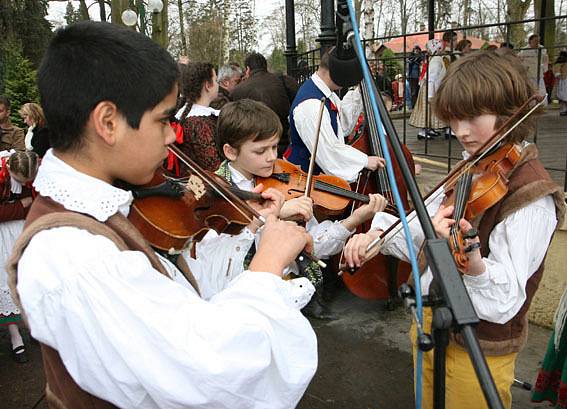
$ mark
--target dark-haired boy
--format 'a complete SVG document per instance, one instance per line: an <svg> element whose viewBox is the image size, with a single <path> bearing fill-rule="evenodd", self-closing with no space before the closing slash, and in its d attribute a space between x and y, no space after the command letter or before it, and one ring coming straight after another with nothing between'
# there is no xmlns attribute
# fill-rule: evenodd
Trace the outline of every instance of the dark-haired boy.
<svg viewBox="0 0 567 409"><path fill-rule="evenodd" d="M316 341L312 328L292 304L286 283L280 278L284 267L308 244L309 236L299 227L270 218L266 224L258 250L248 270L206 302L198 296L200 287L223 281L224 271L193 271L193 288L173 264L155 254L125 217L132 199L131 193L111 186L117 178L132 184L147 184L166 156L167 146L176 139L168 121L175 110L177 69L171 56L145 36L115 25L85 21L58 31L48 49L37 76L43 105L52 133L52 148L45 156L34 185L40 194L29 213L26 229L15 248L12 267L17 267L17 291L33 335L41 344L47 383L46 395L51 407L192 408L288 408L296 406L315 371L317 362Z"/></svg>

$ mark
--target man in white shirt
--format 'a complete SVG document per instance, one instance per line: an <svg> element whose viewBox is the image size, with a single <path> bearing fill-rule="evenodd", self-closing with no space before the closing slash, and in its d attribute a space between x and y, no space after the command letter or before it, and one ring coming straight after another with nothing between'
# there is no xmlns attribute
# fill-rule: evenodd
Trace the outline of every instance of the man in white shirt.
<svg viewBox="0 0 567 409"><path fill-rule="evenodd" d="M159 259L143 243L136 250L136 230L125 218L132 201L131 193L111 185L117 178L136 185L148 183L167 155L167 147L176 138L170 126L177 95L177 68L171 56L148 38L130 30L106 23L84 22L59 30L48 48L37 77L46 115L52 131L52 148L46 155L34 184L39 194L30 211L28 228L38 225L31 221L61 214L115 233L118 239L73 225L42 230L33 235L17 264L17 291L33 336L41 343L47 382L46 395L50 405L60 407L182 408L292 408L298 403L317 367L316 337L308 321L299 312L290 286L280 278L283 270L311 240L302 228L269 217L251 267L227 284L224 271L193 268L196 289L166 259ZM199 292L210 294L208 302L199 297ZM119 231L117 221L126 229Z"/></svg>

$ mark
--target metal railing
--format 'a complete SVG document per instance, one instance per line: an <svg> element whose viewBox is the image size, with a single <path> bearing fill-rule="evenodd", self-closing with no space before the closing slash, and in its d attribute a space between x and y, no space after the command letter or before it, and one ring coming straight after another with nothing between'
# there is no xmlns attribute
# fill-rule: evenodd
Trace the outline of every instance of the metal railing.
<svg viewBox="0 0 567 409"><path fill-rule="evenodd" d="M399 137L405 143L411 142L412 152L417 155L444 161L447 165L447 172L461 158L459 145L449 137L444 152L440 152L438 140L425 138L420 144L414 142L418 129L408 126L408 122L412 108L408 96L410 88L408 75L408 61L412 56L411 52L416 41L422 39L429 32L419 32L385 37L380 37L364 40L365 43L386 44L396 39L401 39L402 47L400 52L386 52L368 60L373 69L378 64L383 64L387 75L394 80L396 75L401 74L401 84L404 88L402 103L397 105L393 114ZM566 123L554 129L549 129L549 121L539 120L537 129L532 141L538 145L544 165L556 182L561 184L567 192L567 118L556 119ZM506 43L510 43L510 34L512 27L520 25L526 31L534 31L535 26L543 22L555 21L557 25L564 25L567 20L567 15L537 19L528 19L520 21L488 24L437 30L433 33L436 38L441 38L444 32L455 32L461 39L474 38L474 34L486 34L491 31L498 31ZM301 83L317 70L320 59L320 48L297 55L298 67L292 74ZM544 58L543 49L547 50L548 56L552 50L567 49L567 36L562 36L553 44L537 49L537 73L534 77L534 85L538 85L544 91L543 81L542 62ZM443 54L452 59L459 53L454 49L456 42ZM426 119L430 109L428 98L426 98ZM427 91L429 71L423 81ZM514 48L514 51L530 50L530 47ZM485 38L479 38L488 44L496 42ZM555 105L552 105L545 117L554 111ZM383 91L384 84L376 84ZM559 132L552 137L548 132Z"/></svg>

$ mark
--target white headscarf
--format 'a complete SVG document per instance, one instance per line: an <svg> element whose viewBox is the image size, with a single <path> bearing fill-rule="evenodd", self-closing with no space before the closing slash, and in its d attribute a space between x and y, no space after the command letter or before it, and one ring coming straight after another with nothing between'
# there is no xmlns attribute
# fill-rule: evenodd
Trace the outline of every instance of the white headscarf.
<svg viewBox="0 0 567 409"><path fill-rule="evenodd" d="M426 48L430 55L435 55L442 51L443 49L443 44L442 40L436 39L430 39L426 44Z"/></svg>

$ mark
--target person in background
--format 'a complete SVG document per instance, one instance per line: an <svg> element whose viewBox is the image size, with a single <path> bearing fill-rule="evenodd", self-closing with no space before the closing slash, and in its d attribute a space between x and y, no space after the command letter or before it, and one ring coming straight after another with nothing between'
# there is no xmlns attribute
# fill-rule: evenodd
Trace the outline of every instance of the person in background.
<svg viewBox="0 0 567 409"><path fill-rule="evenodd" d="M407 77L409 81L409 85L411 94L411 105L412 109L415 107L419 91L420 68L423 60L422 50L421 50L420 46L416 44L413 49L411 55L408 59L408 70Z"/></svg>
<svg viewBox="0 0 567 409"><path fill-rule="evenodd" d="M26 148L26 150L36 152L40 158L44 156L46 152L50 147L49 135L42 107L35 103L26 103L21 108L19 112L20 115L28 127L27 133L24 140Z"/></svg>
<svg viewBox="0 0 567 409"><path fill-rule="evenodd" d="M547 96L547 101L549 105L552 101L552 94L555 84L555 73L554 73L552 64L548 64L548 69L543 75Z"/></svg>
<svg viewBox="0 0 567 409"><path fill-rule="evenodd" d="M242 71L237 65L233 64L225 65L219 68L219 71L217 76L217 80L219 84L219 89L218 96L210 104L211 108L219 110L227 103L231 101L230 94L240 82L242 78Z"/></svg>
<svg viewBox="0 0 567 409"><path fill-rule="evenodd" d="M18 326L22 321L21 311L14 302L8 284L8 278L5 266L12 251L12 247L23 229L24 221L32 202L32 190L29 186L36 175L39 162L37 153L27 151L19 151L10 153L2 150L0 157L1 162L0 173L0 326L6 326L9 332L12 346L12 358L19 363L28 362L28 358L20 331Z"/></svg>
<svg viewBox="0 0 567 409"><path fill-rule="evenodd" d="M11 111L11 104L8 98L0 94L0 151L13 149L22 151L25 150L24 134L24 130L12 124L10 117Z"/></svg>
<svg viewBox="0 0 567 409"><path fill-rule="evenodd" d="M175 115L183 132L176 132L176 143L181 149L186 154L202 168L211 171L215 171L221 163L221 157L217 150L215 143L216 125L219 111L210 107L211 102L217 97L219 88L216 73L212 64L201 62L189 62L183 72L183 77L181 81L183 89L182 93L186 102ZM167 168L178 176L183 176L186 172L185 165L177 161L170 153Z"/></svg>
<svg viewBox="0 0 567 409"><path fill-rule="evenodd" d="M288 75L269 73L267 62L264 56L259 53L251 53L246 58L244 63L246 80L241 82L231 93L231 97L233 101L247 98L264 103L278 115L283 128L283 133L278 148L278 153L280 156L287 147L289 143L289 124L288 115L291 104L294 99L299 87L297 81Z"/></svg>
<svg viewBox="0 0 567 409"><path fill-rule="evenodd" d="M561 51L559 56L555 62L555 68L557 88L557 97L560 103L560 116L567 116L567 51L563 50L565 51Z"/></svg>
<svg viewBox="0 0 567 409"><path fill-rule="evenodd" d="M445 46L445 42L438 39L432 39L427 42L426 47L430 56L427 64L424 65L420 79L421 85L417 101L410 117L409 125L419 128L423 128L418 132L417 139L423 139L425 138L430 139L440 135L435 129L445 128L446 124L437 118L433 112L430 102L435 95L439 87L446 72L444 60L440 54L444 51Z"/></svg>
<svg viewBox="0 0 567 409"><path fill-rule="evenodd" d="M528 77L532 82L541 95L545 95L545 85L543 79L543 75L548 66L549 60L547 51L540 43L540 37L536 34L531 34L528 39L528 48L521 50L518 54L523 64L526 68L528 72Z"/></svg>
<svg viewBox="0 0 567 409"><path fill-rule="evenodd" d="M471 52L472 50L472 43L470 40L466 39L461 39L457 44L455 48L455 54L457 58L458 58Z"/></svg>

